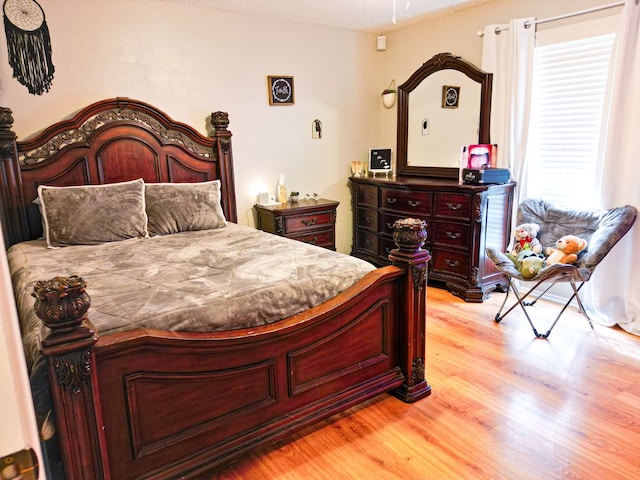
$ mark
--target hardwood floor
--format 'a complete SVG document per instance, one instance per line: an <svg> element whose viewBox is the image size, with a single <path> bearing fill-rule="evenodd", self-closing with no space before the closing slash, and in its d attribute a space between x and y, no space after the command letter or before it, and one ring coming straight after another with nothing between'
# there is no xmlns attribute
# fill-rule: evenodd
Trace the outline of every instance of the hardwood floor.
<svg viewBox="0 0 640 480"><path fill-rule="evenodd" d="M287 441L243 458L209 475L208 479L247 480L438 479L518 479L640 479L640 339L619 329L596 325L593 332L578 311L568 310L547 340L536 339L521 312L515 310L498 325L493 319L504 294L496 293L484 304L467 304L441 289L428 288L428 302L426 375L433 392L431 396L413 404L406 404L388 395L383 395L294 435ZM549 317L554 319L557 305L540 303L534 307L537 317L541 311L550 311ZM546 331L548 325L542 319L537 330Z"/></svg>

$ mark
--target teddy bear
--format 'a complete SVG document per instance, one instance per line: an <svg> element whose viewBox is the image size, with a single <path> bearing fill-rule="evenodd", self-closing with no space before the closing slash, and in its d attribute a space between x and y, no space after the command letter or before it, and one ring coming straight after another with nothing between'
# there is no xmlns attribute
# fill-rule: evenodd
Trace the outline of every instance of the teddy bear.
<svg viewBox="0 0 640 480"><path fill-rule="evenodd" d="M506 253L507 257L511 259L517 269L524 279L530 279L536 276L542 268L546 267L545 257L541 254L537 254L528 249L527 250L523 250L516 256Z"/></svg>
<svg viewBox="0 0 640 480"><path fill-rule="evenodd" d="M546 247L543 253L547 256L546 261L547 265L562 263L563 264L572 264L576 262L578 258L578 253L584 250L587 246L587 241L574 235L565 235L556 241L556 247Z"/></svg>
<svg viewBox="0 0 640 480"><path fill-rule="evenodd" d="M513 234L513 245L510 253L515 257L523 250L531 250L533 253L538 254L542 253L543 248L540 242L537 238L537 235L540 230L540 226L535 223L524 223L515 227Z"/></svg>

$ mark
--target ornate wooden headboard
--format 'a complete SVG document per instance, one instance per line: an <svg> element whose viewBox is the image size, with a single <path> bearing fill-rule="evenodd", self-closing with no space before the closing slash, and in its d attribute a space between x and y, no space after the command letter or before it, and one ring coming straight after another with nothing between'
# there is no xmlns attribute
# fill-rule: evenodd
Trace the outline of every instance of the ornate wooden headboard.
<svg viewBox="0 0 640 480"><path fill-rule="evenodd" d="M37 198L37 187L42 184L59 186L103 184L142 178L146 182L196 182L220 179L222 186L222 207L228 221L236 222L237 218L231 144L231 133L228 129L228 115L223 112L212 113L210 118L212 130L210 137L205 137L188 125L173 120L162 111L146 103L122 97L97 102L79 111L73 118L56 123L30 139L19 142L11 128L13 124L12 110L0 107L0 215L6 247L25 240L38 238L42 233L41 216L38 206L32 202Z"/></svg>

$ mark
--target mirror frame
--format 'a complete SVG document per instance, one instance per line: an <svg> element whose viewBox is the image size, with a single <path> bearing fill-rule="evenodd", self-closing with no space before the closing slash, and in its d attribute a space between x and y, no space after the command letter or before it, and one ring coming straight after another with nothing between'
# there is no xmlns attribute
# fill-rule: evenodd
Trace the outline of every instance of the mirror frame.
<svg viewBox="0 0 640 480"><path fill-rule="evenodd" d="M490 121L492 86L493 74L485 72L460 57L447 53L440 53L435 55L412 74L409 79L397 88L397 141L396 176L421 176L441 178L459 178L459 168L443 167L409 166L407 162L408 138L409 94L426 78L435 72L447 69L451 69L459 71L480 84L481 88L479 129L478 144L490 144Z"/></svg>

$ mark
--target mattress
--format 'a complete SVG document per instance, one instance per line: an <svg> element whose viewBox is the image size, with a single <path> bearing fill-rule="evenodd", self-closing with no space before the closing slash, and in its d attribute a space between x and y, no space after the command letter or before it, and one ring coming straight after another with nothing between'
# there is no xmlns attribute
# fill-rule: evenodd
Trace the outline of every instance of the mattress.
<svg viewBox="0 0 640 480"><path fill-rule="evenodd" d="M93 245L81 245L49 249L42 240L24 242L11 247L8 256L21 324L27 361L31 366L39 354L42 326L34 311L33 287L37 281L75 274L85 278L91 302L88 316L101 335L137 328L198 332L230 330L260 326L294 315L328 300L355 283L376 267L360 259L311 245L266 233L249 227L229 223L226 228L178 233L150 238L139 238Z"/></svg>

